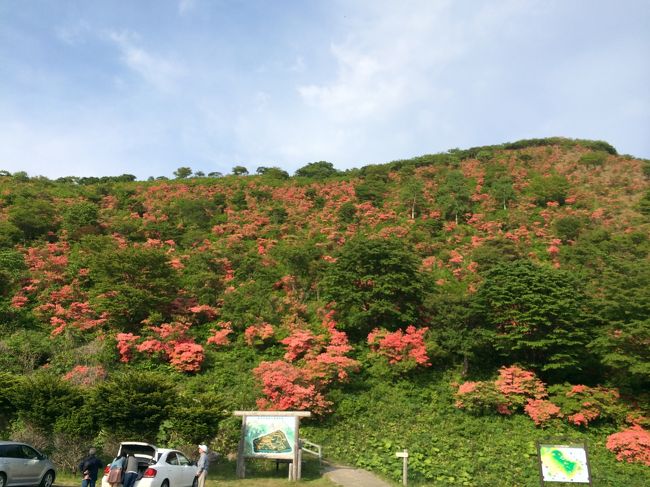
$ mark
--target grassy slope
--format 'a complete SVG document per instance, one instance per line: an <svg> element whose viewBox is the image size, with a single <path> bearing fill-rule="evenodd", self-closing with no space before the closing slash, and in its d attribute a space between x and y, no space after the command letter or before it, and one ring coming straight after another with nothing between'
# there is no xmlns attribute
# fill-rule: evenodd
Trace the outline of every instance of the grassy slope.
<svg viewBox="0 0 650 487"><path fill-rule="evenodd" d="M629 465L617 462L613 454L605 448L606 436L615 431L612 427L601 425L582 431L559 422L546 429L537 428L527 416L518 414L508 417L497 415L476 417L455 408L450 385L451 375L433 372L415 382L403 382L394 384L380 383L363 391L346 393L340 400L337 412L323 425L308 425L302 430L303 437L324 445L326 456L355 464L383 474L396 480L401 478L401 462L394 453L405 448L409 450L409 485L506 487L539 485L539 476L535 440L552 440L562 437L587 441L594 485L615 487L650 485L650 468L639 465Z"/></svg>

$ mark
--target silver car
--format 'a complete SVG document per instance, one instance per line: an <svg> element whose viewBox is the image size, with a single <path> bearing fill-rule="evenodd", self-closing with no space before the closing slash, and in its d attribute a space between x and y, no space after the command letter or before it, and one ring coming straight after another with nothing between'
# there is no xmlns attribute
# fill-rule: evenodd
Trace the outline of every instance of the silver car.
<svg viewBox="0 0 650 487"><path fill-rule="evenodd" d="M31 446L21 442L5 441L0 441L0 487L29 486L52 487L56 476L56 470L52 462L43 454Z"/></svg>

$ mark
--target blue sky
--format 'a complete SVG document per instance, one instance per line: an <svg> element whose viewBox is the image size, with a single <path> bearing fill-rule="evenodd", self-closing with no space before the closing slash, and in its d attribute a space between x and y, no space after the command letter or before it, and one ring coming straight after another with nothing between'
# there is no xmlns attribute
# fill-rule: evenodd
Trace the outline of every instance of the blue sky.
<svg viewBox="0 0 650 487"><path fill-rule="evenodd" d="M235 165L244 165L252 174L258 166L279 166L291 173L309 162L325 160L342 169L462 148L547 136L606 140L621 152L650 159L650 0L637 0L15 0L0 0L0 169L50 177L134 174L139 178L171 176L176 168L187 165L195 171L229 173Z"/></svg>

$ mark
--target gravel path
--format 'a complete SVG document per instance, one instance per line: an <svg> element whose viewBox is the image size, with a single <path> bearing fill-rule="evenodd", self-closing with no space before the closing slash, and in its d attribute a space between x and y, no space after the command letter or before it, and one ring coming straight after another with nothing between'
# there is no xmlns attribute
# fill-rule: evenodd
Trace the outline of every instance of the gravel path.
<svg viewBox="0 0 650 487"><path fill-rule="evenodd" d="M324 476L338 485L344 487L392 487L392 485L369 472L361 469L347 466L332 464L324 464Z"/></svg>

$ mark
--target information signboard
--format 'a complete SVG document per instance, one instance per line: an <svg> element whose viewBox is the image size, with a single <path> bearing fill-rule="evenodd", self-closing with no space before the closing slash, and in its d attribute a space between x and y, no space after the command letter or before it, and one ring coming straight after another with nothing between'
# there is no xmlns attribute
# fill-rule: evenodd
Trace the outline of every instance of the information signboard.
<svg viewBox="0 0 650 487"><path fill-rule="evenodd" d="M586 444L573 442L569 443L544 443L538 442L537 445L540 470L540 479L542 487L547 482L561 482L581 484L592 484L589 466Z"/></svg>

